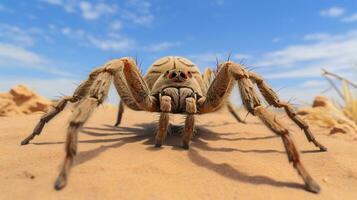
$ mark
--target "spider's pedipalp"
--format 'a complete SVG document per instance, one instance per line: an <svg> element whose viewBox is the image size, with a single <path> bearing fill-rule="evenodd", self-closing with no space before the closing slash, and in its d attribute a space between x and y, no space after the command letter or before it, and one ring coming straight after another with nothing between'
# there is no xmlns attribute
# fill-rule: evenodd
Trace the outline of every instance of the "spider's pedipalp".
<svg viewBox="0 0 357 200"><path fill-rule="evenodd" d="M172 101L170 96L161 96L160 103L160 109L161 111L158 125L155 140L155 147L161 147L164 140L167 134L169 123L169 112L171 112L171 107Z"/></svg>
<svg viewBox="0 0 357 200"><path fill-rule="evenodd" d="M196 105L196 101L194 98L190 97L188 98L186 98L186 109L187 115L185 121L184 131L183 135L182 146L184 149L189 149L189 144L191 140L194 133L195 127L195 120L194 115L197 111Z"/></svg>

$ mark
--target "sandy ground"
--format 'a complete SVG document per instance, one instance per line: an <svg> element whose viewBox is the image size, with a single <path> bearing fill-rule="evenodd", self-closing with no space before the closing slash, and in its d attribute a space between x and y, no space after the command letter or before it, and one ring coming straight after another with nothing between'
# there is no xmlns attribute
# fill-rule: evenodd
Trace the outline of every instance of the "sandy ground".
<svg viewBox="0 0 357 200"><path fill-rule="evenodd" d="M316 195L304 190L302 180L288 163L281 140L272 133L253 117L248 118L248 124L239 124L226 112L201 116L198 120L198 135L194 139L189 151L179 148L181 141L180 136L175 134L168 137L162 149L153 148L153 133L158 115L149 113L126 110L121 127L117 128L111 126L114 122L117 109L109 107L101 107L94 114L80 135L79 152L71 172L68 185L60 192L53 190L53 184L64 157L64 144L66 125L71 112L67 110L48 124L41 136L35 138L29 146L19 146L20 141L31 132L41 114L17 117L0 117L0 199L87 199L236 199L357 199L357 141L351 141L341 138L327 136L322 129L313 128L316 137L329 148L329 152L318 152L315 147L306 140L303 133L290 122L285 119L301 152L303 163L322 188L321 194ZM171 121L177 125L183 122L183 117L176 117Z"/></svg>

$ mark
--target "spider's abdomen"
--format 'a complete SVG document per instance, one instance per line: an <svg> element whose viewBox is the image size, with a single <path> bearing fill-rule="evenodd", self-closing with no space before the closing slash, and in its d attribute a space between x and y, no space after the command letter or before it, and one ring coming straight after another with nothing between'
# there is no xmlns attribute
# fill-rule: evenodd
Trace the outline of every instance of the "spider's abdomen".
<svg viewBox="0 0 357 200"><path fill-rule="evenodd" d="M190 88L183 87L179 88L173 87L166 87L168 88L164 88L160 94L162 95L160 96L170 96L172 100L172 109L171 107L172 113L182 113L186 112L186 103L185 99L189 97L193 97L193 98L197 99L197 96L194 91Z"/></svg>

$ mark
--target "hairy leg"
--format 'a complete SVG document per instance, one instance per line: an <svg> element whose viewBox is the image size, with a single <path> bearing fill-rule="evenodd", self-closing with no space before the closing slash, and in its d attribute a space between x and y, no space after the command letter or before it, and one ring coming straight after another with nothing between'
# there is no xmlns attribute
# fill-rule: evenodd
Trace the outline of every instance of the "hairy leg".
<svg viewBox="0 0 357 200"><path fill-rule="evenodd" d="M118 110L117 118L116 122L114 126L119 126L121 122L124 111L124 104L122 100L120 100Z"/></svg>
<svg viewBox="0 0 357 200"><path fill-rule="evenodd" d="M309 128L308 124L299 117L293 107L289 104L285 102L280 101L277 95L267 83L258 75L254 73L250 72L249 75L252 80L256 83L260 91L269 104L274 106L275 107L280 108L284 108L286 112L290 119L304 131L305 135L309 142L312 142L315 146L320 148L321 151L327 151L327 148L321 144L317 141Z"/></svg>
<svg viewBox="0 0 357 200"><path fill-rule="evenodd" d="M275 116L263 107L259 106L255 108L255 114L275 133L280 136L281 136L283 143L287 153L289 162L292 162L294 167L302 178L304 180L306 187L307 190L312 192L317 193L321 190L319 186L313 179L306 170L302 163L301 163L299 154L297 149L290 135L288 130L277 120Z"/></svg>
<svg viewBox="0 0 357 200"><path fill-rule="evenodd" d="M157 99L154 97L150 95L150 91L148 86L141 75L139 70L134 62L128 59L122 59L123 64L124 64L123 68L123 72L127 85L128 89L130 92L133 99L134 99L140 109L153 112L155 111L159 111L157 104Z"/></svg>
<svg viewBox="0 0 357 200"><path fill-rule="evenodd" d="M186 117L185 122L184 132L182 146L185 149L189 149L189 144L191 140L194 133L195 127L195 123L194 114L197 113L196 102L194 98L190 97L185 99L186 101L186 112L188 113Z"/></svg>
<svg viewBox="0 0 357 200"><path fill-rule="evenodd" d="M237 121L241 123L246 123L239 115L238 113L230 101L228 101L227 104L228 111L232 114Z"/></svg>
<svg viewBox="0 0 357 200"><path fill-rule="evenodd" d="M66 154L62 168L62 169L55 183L55 189L59 190L63 188L66 184L68 175L75 155L77 151L77 143L78 133L81 128L88 119L93 112L95 108L103 102L107 96L109 89L111 83L112 77L110 73L101 73L98 77L94 82L93 85L89 91L88 97L87 97L80 101L78 105L75 108L72 114L67 131L66 148Z"/></svg>
<svg viewBox="0 0 357 200"><path fill-rule="evenodd" d="M55 189L59 190L63 188L67 183L67 179L74 157L76 153L77 145L77 136L79 131L98 105L102 104L105 99L108 95L108 93L113 77L120 76L125 64L134 63L126 57L121 59L113 60L105 64L105 65L93 82L93 83L84 98L80 101L79 101L72 114L67 132L66 149L66 154L62 169L55 183ZM157 105L150 101L150 98L145 98L148 100L147 105L157 106ZM140 93L144 96L149 96L149 93L144 94L141 89ZM135 64L131 64L134 71ZM138 74L135 74L141 77L135 77L140 79L142 77ZM131 79L126 82L130 83ZM149 109L145 107L142 109ZM150 109L157 109L151 107ZM126 80L129 77L125 77ZM126 69L129 71L130 69ZM141 105L145 106L144 104Z"/></svg>
<svg viewBox="0 0 357 200"><path fill-rule="evenodd" d="M169 123L169 113L171 110L171 97L167 96L162 96L160 102L160 110L161 110L159 122L155 139L155 147L161 147L165 138L167 134Z"/></svg>
<svg viewBox="0 0 357 200"><path fill-rule="evenodd" d="M80 84L75 91L72 97L64 97L57 102L56 105L51 108L49 112L44 115L43 115L31 134L21 142L21 145L25 145L29 143L36 135L40 135L46 123L47 123L51 120L64 109L68 102L74 103L77 102L87 95L88 92L94 81L102 70L102 68L98 68L91 72L87 80Z"/></svg>
<svg viewBox="0 0 357 200"><path fill-rule="evenodd" d="M232 62L227 62L222 64L216 78L209 88L206 99L204 99L198 104L200 112L208 112L213 110L223 102L226 96L227 91L226 86L228 86L231 81L237 80L243 103L246 108L251 114L256 115L275 133L280 136L281 136L290 162L292 162L295 168L304 181L306 186L306 189L312 192L318 193L320 189L318 185L304 168L302 163L301 163L298 151L290 136L289 132L276 117L262 106L259 98L258 97L253 84L249 76L249 72L245 70L242 66Z"/></svg>
<svg viewBox="0 0 357 200"><path fill-rule="evenodd" d="M207 92L208 89L213 81L215 77L215 71L210 68L206 68L202 76L205 90ZM238 122L243 123L245 123L243 119L241 118L236 110L230 101L229 99L227 102L227 108L228 110ZM227 88L227 91L231 90L233 85L232 83L230 87L231 88Z"/></svg>

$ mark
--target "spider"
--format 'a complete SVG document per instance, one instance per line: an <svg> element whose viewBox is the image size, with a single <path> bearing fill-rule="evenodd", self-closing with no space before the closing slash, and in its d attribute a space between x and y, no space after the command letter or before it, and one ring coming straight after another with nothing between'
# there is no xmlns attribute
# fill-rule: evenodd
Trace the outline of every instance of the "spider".
<svg viewBox="0 0 357 200"><path fill-rule="evenodd" d="M155 138L155 147L161 147L169 127L169 113L180 113L186 115L183 132L182 145L183 149L189 149L189 143L194 133L195 115L214 112L224 106L231 107L228 98L235 84L237 82L243 104L249 113L260 118L265 125L282 139L289 160L302 178L308 191L318 193L320 188L303 166L297 149L288 130L276 116L262 105L256 91L257 87L269 105L279 108L283 108L290 119L304 131L306 138L322 151L328 150L314 138L308 126L296 113L290 104L280 101L277 95L265 81L257 74L247 70L241 65L231 61L224 62L219 65L216 74L209 70L202 75L196 65L186 58L177 56L168 56L159 59L153 63L144 77L141 73L134 59L126 57L112 60L91 72L88 79L79 85L72 96L62 97L51 110L42 117L32 133L21 142L22 146L28 144L35 136L40 134L45 124L62 111L69 102L76 104L69 122L65 147L66 154L62 168L55 183L55 189L60 190L66 185L70 169L77 151L78 133L97 106L104 102L113 81L121 100L117 124L118 125L123 113L124 105L134 110L142 110L150 112L159 112L160 116Z"/></svg>

